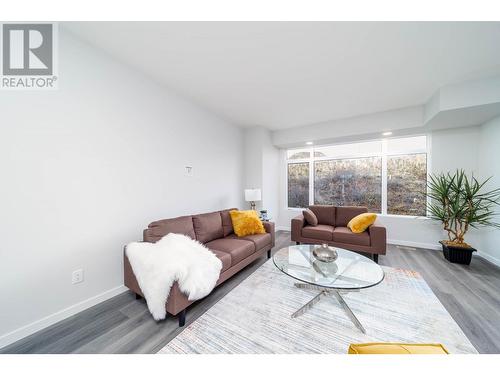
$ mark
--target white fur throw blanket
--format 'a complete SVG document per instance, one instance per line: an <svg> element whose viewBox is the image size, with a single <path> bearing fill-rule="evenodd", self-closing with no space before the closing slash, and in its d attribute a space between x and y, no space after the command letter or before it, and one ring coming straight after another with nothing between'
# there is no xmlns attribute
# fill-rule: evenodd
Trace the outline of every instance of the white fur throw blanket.
<svg viewBox="0 0 500 375"><path fill-rule="evenodd" d="M178 282L180 290L187 295L189 300L201 299L210 293L215 286L220 274L222 263L210 250L200 243L184 235L170 233L155 243L139 242L132 242L126 246L126 254L145 298L149 309L155 320L165 319L166 314L165 305L171 288L174 282Z"/></svg>

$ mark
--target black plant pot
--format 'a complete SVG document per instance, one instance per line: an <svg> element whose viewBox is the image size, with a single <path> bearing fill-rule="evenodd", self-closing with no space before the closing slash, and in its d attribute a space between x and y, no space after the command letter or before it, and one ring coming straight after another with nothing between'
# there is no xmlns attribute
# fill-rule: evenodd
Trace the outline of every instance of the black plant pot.
<svg viewBox="0 0 500 375"><path fill-rule="evenodd" d="M469 265L471 262L472 257L472 253L476 251L476 249L463 247L446 245L444 241L440 241L443 249L443 253L445 258L452 263L455 263Z"/></svg>

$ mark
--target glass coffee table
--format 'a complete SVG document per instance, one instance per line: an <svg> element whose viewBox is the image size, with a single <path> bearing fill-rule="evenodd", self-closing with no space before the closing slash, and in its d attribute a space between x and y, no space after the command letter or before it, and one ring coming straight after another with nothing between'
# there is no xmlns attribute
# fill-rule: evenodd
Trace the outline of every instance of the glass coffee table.
<svg viewBox="0 0 500 375"><path fill-rule="evenodd" d="M372 287L380 283L384 278L384 271L379 265L370 259L357 253L342 248L334 247L339 257L334 262L328 263L317 260L313 254L313 249L322 245L295 245L280 249L273 255L273 261L277 268L287 275L301 282L294 284L296 288L320 292L305 305L291 315L293 319L303 314L319 301L322 297L329 296L335 297L353 323L365 334L364 328L341 295L352 292L358 292L362 289Z"/></svg>

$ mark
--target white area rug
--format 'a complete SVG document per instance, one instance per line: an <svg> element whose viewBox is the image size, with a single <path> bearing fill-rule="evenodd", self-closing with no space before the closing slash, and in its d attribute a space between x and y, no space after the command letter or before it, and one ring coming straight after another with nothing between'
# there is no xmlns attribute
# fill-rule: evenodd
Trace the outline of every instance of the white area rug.
<svg viewBox="0 0 500 375"><path fill-rule="evenodd" d="M386 274L383 283L356 293L348 293L344 298L365 328L367 333L363 334L353 324L333 296L324 298L310 310L300 317L293 319L289 316L316 295L314 291L300 290L294 287L294 280L277 270L271 259L229 293L158 352L161 353L346 353L350 343L377 342L442 343L452 353L478 353L419 274L412 271L383 267Z"/></svg>

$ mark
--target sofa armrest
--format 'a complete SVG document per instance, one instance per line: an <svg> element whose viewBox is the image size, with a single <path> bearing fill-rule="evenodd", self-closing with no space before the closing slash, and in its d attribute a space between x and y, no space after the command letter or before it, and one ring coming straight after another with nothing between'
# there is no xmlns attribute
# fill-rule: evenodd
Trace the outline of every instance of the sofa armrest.
<svg viewBox="0 0 500 375"><path fill-rule="evenodd" d="M271 235L272 241L271 243L273 248L275 245L275 224L276 223L267 221L268 222L263 222L263 225L266 231L266 233L270 233Z"/></svg>
<svg viewBox="0 0 500 375"><path fill-rule="evenodd" d="M301 237L302 228L305 226L305 219L304 217L301 213L300 215L296 217L291 220L291 237L292 241L295 241L300 242L299 240Z"/></svg>
<svg viewBox="0 0 500 375"><path fill-rule="evenodd" d="M386 228L382 226L376 225L371 225L368 230L370 235L371 247L375 249L377 254L386 254L387 241L386 238Z"/></svg>

